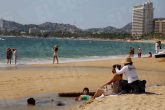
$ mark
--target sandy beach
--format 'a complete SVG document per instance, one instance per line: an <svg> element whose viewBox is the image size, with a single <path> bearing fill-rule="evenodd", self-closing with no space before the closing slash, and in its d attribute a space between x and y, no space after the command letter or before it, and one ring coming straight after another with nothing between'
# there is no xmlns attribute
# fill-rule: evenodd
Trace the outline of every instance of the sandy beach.
<svg viewBox="0 0 165 110"><path fill-rule="evenodd" d="M146 89L147 93L143 94L127 94L116 96L108 96L101 98L99 98L95 99L93 103L87 105L82 107L77 107L79 106L69 110L93 110L91 109L98 110L164 110L165 108L165 104L164 106L165 100L165 86L152 86L154 87L149 87Z"/></svg>
<svg viewBox="0 0 165 110"><path fill-rule="evenodd" d="M120 64L122 59L111 59L109 60L92 61L76 62L72 63L54 64L39 64L24 66L11 67L1 68L0 71L0 99L2 100L13 99L17 99L25 97L29 97L33 95L49 93L68 92L81 92L84 87L89 87L90 91L94 91L100 86L111 79L112 77L111 69L113 64ZM131 101L130 105L124 109L135 109L133 102L135 99L138 107L142 99L147 100L140 106L146 105L150 108L150 105L157 106L161 105L159 110L163 110L162 107L165 107L163 104L165 100L165 88L163 85L165 85L165 59L145 58L134 58L133 61L136 66L140 79L143 79L147 80L148 91L157 94L163 94L161 95L129 95L119 96L120 98L113 97L112 101L111 98L104 98L101 102L97 101L91 104L84 109L87 110L88 110L97 105L97 110L101 110L104 109L111 110L107 108L110 107L114 110L119 110L124 106ZM151 101L151 100L155 102L147 104L147 101ZM151 87L156 85L162 85L155 88ZM118 104L119 98L122 104ZM157 97L159 101L156 103ZM110 103L109 106L105 104ZM136 100L135 97L139 98ZM128 99L128 101L124 101ZM78 108L83 109L85 108ZM117 108L114 107L117 106Z"/></svg>

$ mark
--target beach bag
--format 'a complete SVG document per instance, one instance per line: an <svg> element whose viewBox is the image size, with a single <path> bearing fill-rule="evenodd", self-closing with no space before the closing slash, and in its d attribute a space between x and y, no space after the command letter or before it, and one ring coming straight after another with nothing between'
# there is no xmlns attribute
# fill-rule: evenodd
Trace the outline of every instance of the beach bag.
<svg viewBox="0 0 165 110"><path fill-rule="evenodd" d="M141 80L143 81L140 80L138 80L136 81L131 84L130 83L131 89L132 90L129 92L133 93L137 93L135 94L140 93L145 93L145 89L146 85L145 87L146 83L146 80Z"/></svg>
<svg viewBox="0 0 165 110"><path fill-rule="evenodd" d="M129 93L131 89L129 85L127 80L121 80L121 84L122 90L124 93Z"/></svg>
<svg viewBox="0 0 165 110"><path fill-rule="evenodd" d="M145 93L146 84L146 80L145 80L140 81L139 79L139 92L141 93Z"/></svg>
<svg viewBox="0 0 165 110"><path fill-rule="evenodd" d="M141 80L137 80L133 86L130 86L130 83L129 85L127 80L121 80L122 91L124 91L124 93L145 93L146 84L146 80L142 80L141 82Z"/></svg>

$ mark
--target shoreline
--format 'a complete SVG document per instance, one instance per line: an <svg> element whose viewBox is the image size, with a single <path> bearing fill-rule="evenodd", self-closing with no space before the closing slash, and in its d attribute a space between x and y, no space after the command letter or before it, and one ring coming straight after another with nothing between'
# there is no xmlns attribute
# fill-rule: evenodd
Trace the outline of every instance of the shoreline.
<svg viewBox="0 0 165 110"><path fill-rule="evenodd" d="M96 61L108 60L119 59L123 59L121 58L126 57L129 55L119 55L115 56L92 56L81 58L59 58L59 62L60 60L59 64L72 63L81 62ZM39 62L35 61L36 62L27 62L23 60L19 61L18 59L18 63L16 65L12 62L11 66L10 64L6 64L6 62L1 60L0 67L6 67L21 66L26 66L26 65L28 66L33 65L37 65L42 64L40 65L44 64L42 65L47 64L52 64L51 61L52 63L52 58L45 59L38 58L40 59L35 59L39 61ZM44 59L45 61L41 61L39 60L43 60ZM143 55L146 56L148 55ZM23 61L25 62L20 62Z"/></svg>
<svg viewBox="0 0 165 110"><path fill-rule="evenodd" d="M47 37L49 38L39 37L25 36L0 36L0 37L4 38L7 37L12 38L10 37L14 38L12 37L21 38L29 38L44 39L61 39L76 40L86 40L101 41L107 41L122 42L129 42L134 43L132 42L141 43L155 43L155 42L160 40L162 44L165 44L165 40L157 39L151 39L147 40L141 39L143 40L138 40L124 39L109 39L95 38L71 38L67 37L63 38L57 37Z"/></svg>

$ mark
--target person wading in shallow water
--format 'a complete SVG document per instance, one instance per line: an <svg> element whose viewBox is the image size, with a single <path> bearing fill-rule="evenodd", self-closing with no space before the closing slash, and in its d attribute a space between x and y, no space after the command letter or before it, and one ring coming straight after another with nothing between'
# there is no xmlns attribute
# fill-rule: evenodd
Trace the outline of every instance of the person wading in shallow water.
<svg viewBox="0 0 165 110"><path fill-rule="evenodd" d="M142 50L139 46L138 48L138 58L141 58L142 52Z"/></svg>
<svg viewBox="0 0 165 110"><path fill-rule="evenodd" d="M7 64L11 64L12 52L12 51L9 47L6 52L6 54Z"/></svg>
<svg viewBox="0 0 165 110"><path fill-rule="evenodd" d="M13 56L14 64L16 64L17 58L16 60L17 56L16 53L16 49L13 49Z"/></svg>
<svg viewBox="0 0 165 110"><path fill-rule="evenodd" d="M58 58L58 45L55 45L53 48L53 64L54 64L56 60L57 64L59 63Z"/></svg>

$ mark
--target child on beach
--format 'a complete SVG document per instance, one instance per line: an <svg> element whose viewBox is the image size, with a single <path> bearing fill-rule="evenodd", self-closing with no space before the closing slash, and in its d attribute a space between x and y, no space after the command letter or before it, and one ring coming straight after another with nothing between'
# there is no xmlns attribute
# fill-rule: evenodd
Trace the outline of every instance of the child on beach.
<svg viewBox="0 0 165 110"><path fill-rule="evenodd" d="M82 94L83 95L79 95L81 96L75 98L76 101L87 100L88 100L92 97L89 95L89 89L88 88L84 88Z"/></svg>
<svg viewBox="0 0 165 110"><path fill-rule="evenodd" d="M149 51L149 56L147 57L151 58L152 57L152 53L150 52Z"/></svg>

